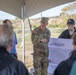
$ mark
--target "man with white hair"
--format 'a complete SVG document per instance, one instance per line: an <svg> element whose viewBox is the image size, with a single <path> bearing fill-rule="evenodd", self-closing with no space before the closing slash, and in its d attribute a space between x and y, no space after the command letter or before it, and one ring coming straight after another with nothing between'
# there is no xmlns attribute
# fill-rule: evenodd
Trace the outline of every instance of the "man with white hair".
<svg viewBox="0 0 76 75"><path fill-rule="evenodd" d="M7 26L9 25L0 25L0 75L29 75L28 72L28 71L22 62L21 62L16 59L9 53L12 47L13 43L13 29L11 29Z"/></svg>

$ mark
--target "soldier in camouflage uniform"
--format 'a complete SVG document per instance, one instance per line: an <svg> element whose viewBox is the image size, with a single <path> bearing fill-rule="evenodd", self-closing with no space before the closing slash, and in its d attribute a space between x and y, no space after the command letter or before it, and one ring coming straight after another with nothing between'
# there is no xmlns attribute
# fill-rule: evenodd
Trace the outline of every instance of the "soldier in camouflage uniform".
<svg viewBox="0 0 76 75"><path fill-rule="evenodd" d="M41 25L33 30L32 32L32 36L31 37L33 45L34 51L33 57L34 61L33 60L34 64L35 74L33 75L47 75L48 59L48 55L49 51L48 48L48 44L50 36L50 31L45 27L48 25L48 21L49 19L45 17L42 17L41 22L40 20L41 24Z"/></svg>

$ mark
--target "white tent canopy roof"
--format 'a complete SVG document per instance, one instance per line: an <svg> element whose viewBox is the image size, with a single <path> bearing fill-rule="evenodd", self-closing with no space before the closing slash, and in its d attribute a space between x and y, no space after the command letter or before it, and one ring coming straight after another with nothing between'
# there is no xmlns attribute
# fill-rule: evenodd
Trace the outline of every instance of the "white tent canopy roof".
<svg viewBox="0 0 76 75"><path fill-rule="evenodd" d="M36 14L45 10L58 6L69 2L73 2L75 0L0 0L0 10L4 11L11 14L20 18L22 18L21 12L21 8L25 3L25 13L24 17L26 18Z"/></svg>

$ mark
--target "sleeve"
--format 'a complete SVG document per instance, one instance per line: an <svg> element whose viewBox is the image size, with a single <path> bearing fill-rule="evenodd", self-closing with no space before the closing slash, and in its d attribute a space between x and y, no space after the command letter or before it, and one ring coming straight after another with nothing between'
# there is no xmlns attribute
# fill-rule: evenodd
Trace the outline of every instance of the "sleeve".
<svg viewBox="0 0 76 75"><path fill-rule="evenodd" d="M47 34L48 34L47 37L48 43L51 35L50 29Z"/></svg>
<svg viewBox="0 0 76 75"><path fill-rule="evenodd" d="M29 75L29 73L25 65L21 62L19 62L18 67L18 73L17 71L18 74L16 75Z"/></svg>
<svg viewBox="0 0 76 75"><path fill-rule="evenodd" d="M64 38L65 36L65 31L63 31L59 36L58 38Z"/></svg>
<svg viewBox="0 0 76 75"><path fill-rule="evenodd" d="M17 45L18 42L17 41L16 33L14 31L14 43Z"/></svg>
<svg viewBox="0 0 76 75"><path fill-rule="evenodd" d="M61 75L61 72L62 74L66 67L66 61L64 61L60 63L56 68L53 74L54 75Z"/></svg>
<svg viewBox="0 0 76 75"><path fill-rule="evenodd" d="M31 40L33 44L40 44L41 38L37 31L35 29L33 33L32 31L31 38Z"/></svg>
<svg viewBox="0 0 76 75"><path fill-rule="evenodd" d="M58 75L57 69L56 68L53 75Z"/></svg>

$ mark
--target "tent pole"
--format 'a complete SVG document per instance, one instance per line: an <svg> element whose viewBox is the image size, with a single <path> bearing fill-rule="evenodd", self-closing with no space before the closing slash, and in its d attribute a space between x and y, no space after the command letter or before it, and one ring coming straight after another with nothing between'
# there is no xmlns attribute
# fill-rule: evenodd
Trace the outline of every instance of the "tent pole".
<svg viewBox="0 0 76 75"><path fill-rule="evenodd" d="M23 19L22 21L22 60L24 64L25 62L25 25Z"/></svg>
<svg viewBox="0 0 76 75"><path fill-rule="evenodd" d="M42 11L41 13L41 19L42 17Z"/></svg>
<svg viewBox="0 0 76 75"><path fill-rule="evenodd" d="M21 9L22 17L22 62L25 63L25 25L24 20L25 22L24 17L24 6L22 6L22 11Z"/></svg>

